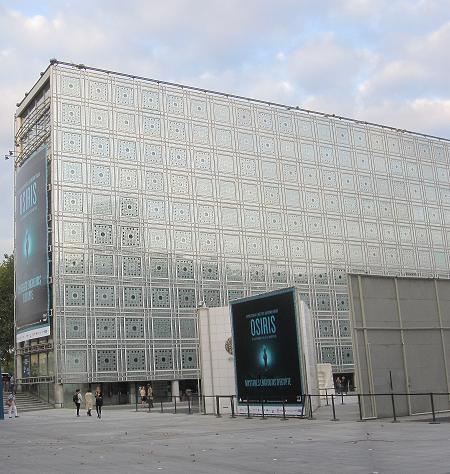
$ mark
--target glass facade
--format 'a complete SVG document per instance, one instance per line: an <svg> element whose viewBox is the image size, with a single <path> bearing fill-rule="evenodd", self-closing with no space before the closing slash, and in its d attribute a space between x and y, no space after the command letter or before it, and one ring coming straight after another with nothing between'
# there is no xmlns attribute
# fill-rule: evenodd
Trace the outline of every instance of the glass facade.
<svg viewBox="0 0 450 474"><path fill-rule="evenodd" d="M279 105L114 73L57 63L50 66L51 135L50 142L54 338L56 343L56 377L63 382L75 380L121 380L197 378L197 306L221 306L236 298L288 286L297 286L313 314L318 361L331 363L336 372L353 371L353 355L349 322L347 271L389 275L449 276L450 187L449 182L450 144L446 140Z"/></svg>

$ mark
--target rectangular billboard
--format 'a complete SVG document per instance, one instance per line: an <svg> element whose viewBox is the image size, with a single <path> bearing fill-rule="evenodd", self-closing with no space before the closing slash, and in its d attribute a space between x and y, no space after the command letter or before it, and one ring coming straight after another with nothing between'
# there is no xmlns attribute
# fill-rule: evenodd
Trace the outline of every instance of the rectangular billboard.
<svg viewBox="0 0 450 474"><path fill-rule="evenodd" d="M302 402L303 393L297 320L295 290L291 288L239 300L230 303L231 311L233 342L233 350L235 358L236 383L238 401L242 403L262 400L273 401L282 401L293 404Z"/></svg>
<svg viewBox="0 0 450 474"><path fill-rule="evenodd" d="M44 336L50 334L49 316L48 259L47 198L47 146L43 146L35 152L16 169L15 204L15 265L16 285L15 316L18 342L25 340Z"/></svg>

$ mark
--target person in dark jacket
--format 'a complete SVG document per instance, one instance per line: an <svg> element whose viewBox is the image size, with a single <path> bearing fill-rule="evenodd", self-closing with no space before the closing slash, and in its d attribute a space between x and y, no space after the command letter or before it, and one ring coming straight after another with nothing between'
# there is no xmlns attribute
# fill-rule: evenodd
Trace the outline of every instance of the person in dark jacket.
<svg viewBox="0 0 450 474"><path fill-rule="evenodd" d="M97 418L100 419L101 419L102 415L103 397L103 395L100 387L98 386L97 386L95 394L96 406Z"/></svg>

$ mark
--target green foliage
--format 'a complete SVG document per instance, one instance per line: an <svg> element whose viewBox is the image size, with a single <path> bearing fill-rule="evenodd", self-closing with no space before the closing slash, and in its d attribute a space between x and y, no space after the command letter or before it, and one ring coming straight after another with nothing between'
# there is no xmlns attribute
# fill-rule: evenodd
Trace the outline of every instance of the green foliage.
<svg viewBox="0 0 450 474"><path fill-rule="evenodd" d="M14 355L13 351L14 347L14 260L13 255L6 255L5 253L3 262L0 265L0 362L3 372L8 372L12 373L14 370Z"/></svg>

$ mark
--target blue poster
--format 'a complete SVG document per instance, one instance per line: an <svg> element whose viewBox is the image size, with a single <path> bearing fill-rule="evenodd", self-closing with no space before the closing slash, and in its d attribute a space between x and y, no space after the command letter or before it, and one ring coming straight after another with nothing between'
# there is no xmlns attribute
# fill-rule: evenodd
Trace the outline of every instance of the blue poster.
<svg viewBox="0 0 450 474"><path fill-rule="evenodd" d="M48 326L49 301L48 278L48 244L47 211L47 146L43 146L26 159L16 170L15 215L15 260L16 282L16 324L19 334L21 329L28 330L38 325ZM33 334L40 334L36 330Z"/></svg>
<svg viewBox="0 0 450 474"><path fill-rule="evenodd" d="M260 400L271 401L282 401L293 404L301 402L303 394L298 335L296 317L295 294L294 288L242 299L231 303L231 309L237 392L239 402L256 402Z"/></svg>

